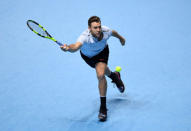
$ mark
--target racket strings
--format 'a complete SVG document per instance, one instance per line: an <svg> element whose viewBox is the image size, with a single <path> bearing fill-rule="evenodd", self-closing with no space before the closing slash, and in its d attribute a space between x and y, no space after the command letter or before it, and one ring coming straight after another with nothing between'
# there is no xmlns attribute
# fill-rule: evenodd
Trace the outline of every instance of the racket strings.
<svg viewBox="0 0 191 131"><path fill-rule="evenodd" d="M46 37L49 35L45 32L47 31L44 31L42 27L41 27L37 24L32 22L28 22L28 24L33 31L34 29L34 31L42 36Z"/></svg>

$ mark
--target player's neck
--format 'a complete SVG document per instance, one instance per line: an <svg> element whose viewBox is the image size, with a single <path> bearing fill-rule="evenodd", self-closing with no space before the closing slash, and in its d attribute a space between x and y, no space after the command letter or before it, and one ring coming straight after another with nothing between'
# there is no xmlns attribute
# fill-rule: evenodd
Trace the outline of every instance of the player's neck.
<svg viewBox="0 0 191 131"><path fill-rule="evenodd" d="M99 41L101 41L103 38L103 33L102 31L99 37L98 37L92 34L93 38L94 37Z"/></svg>

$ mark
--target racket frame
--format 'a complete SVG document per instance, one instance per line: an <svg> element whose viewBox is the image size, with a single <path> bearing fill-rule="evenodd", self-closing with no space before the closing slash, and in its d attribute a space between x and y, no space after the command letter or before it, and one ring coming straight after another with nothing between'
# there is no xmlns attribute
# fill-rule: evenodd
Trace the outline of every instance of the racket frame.
<svg viewBox="0 0 191 131"><path fill-rule="evenodd" d="M62 43L58 41L49 34L44 27L35 21L33 20L28 20L27 23L27 25L31 31L32 31L36 34L44 38L47 38L55 42L60 46L64 46L63 45ZM31 27L30 28L29 22L31 22L37 25L42 29L43 29L43 30L47 35L48 36L44 36L40 34Z"/></svg>

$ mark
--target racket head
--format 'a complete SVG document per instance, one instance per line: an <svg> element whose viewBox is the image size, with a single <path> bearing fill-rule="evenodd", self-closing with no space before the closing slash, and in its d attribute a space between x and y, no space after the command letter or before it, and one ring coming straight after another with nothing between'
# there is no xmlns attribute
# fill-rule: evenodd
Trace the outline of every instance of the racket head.
<svg viewBox="0 0 191 131"><path fill-rule="evenodd" d="M51 39L53 37L46 31L47 30L38 23L33 20L27 20L27 25L31 31L32 31L38 35L42 37Z"/></svg>

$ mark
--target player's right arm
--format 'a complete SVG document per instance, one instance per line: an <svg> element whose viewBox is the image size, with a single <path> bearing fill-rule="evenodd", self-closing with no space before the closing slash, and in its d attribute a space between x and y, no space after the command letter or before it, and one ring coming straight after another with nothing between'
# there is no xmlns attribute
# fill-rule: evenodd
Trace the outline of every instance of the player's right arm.
<svg viewBox="0 0 191 131"><path fill-rule="evenodd" d="M80 42L76 42L75 44L71 44L69 45L65 44L62 46L60 46L61 49L66 52L67 51L72 52L76 52L82 45L82 43Z"/></svg>

